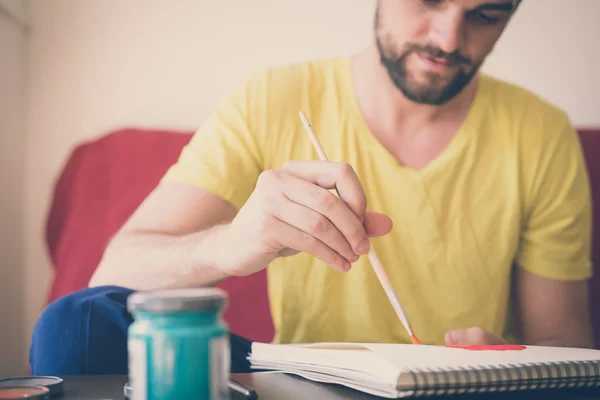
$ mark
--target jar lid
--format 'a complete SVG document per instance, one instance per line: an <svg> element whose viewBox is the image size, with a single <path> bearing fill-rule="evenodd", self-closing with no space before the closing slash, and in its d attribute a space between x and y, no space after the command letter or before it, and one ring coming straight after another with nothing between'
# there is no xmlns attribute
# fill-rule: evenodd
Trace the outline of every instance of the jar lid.
<svg viewBox="0 0 600 400"><path fill-rule="evenodd" d="M161 290L134 293L128 297L128 308L129 312L139 311L146 312L165 313L195 311L219 311L226 305L227 297L227 292L219 288L212 287L208 288L182 289Z"/></svg>
<svg viewBox="0 0 600 400"><path fill-rule="evenodd" d="M50 376L24 376L20 377L13 377L4 379L0 379L0 389L7 387L37 387L41 386L49 389L51 396L59 395L63 393L63 389L64 383L62 378Z"/></svg>

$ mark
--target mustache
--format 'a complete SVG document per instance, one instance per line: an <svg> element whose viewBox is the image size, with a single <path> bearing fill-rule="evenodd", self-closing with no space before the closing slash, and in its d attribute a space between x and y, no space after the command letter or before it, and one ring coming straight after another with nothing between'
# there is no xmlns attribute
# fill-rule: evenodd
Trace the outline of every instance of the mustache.
<svg viewBox="0 0 600 400"><path fill-rule="evenodd" d="M450 53L445 52L439 48L429 45L410 45L405 51L405 56L413 52L417 53L421 55L427 56L431 58L442 59L451 64L463 64L470 65L472 64L471 60L461 54L457 51Z"/></svg>

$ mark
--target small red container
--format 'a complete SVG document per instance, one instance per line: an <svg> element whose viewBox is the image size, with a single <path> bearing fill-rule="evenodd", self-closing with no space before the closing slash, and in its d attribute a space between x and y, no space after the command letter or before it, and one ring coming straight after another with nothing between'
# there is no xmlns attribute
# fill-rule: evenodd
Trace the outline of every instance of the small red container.
<svg viewBox="0 0 600 400"><path fill-rule="evenodd" d="M8 386L4 387L0 387L0 400L11 399L25 399L46 400L50 400L50 391L48 388L41 386Z"/></svg>

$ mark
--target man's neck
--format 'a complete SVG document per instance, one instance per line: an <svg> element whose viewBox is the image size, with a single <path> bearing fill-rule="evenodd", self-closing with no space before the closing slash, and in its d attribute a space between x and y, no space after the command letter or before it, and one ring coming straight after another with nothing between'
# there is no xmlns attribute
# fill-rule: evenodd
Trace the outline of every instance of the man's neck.
<svg viewBox="0 0 600 400"><path fill-rule="evenodd" d="M460 124L466 115L473 101L477 83L475 79L459 94L443 105L436 106L415 103L404 96L391 80L387 72L380 62L379 55L376 49L372 47L365 51L354 56L351 63L356 95L365 119L371 128L377 136L384 136L389 138L400 135L404 137L422 134L427 134L428 130L423 128L448 124L450 126Z"/></svg>

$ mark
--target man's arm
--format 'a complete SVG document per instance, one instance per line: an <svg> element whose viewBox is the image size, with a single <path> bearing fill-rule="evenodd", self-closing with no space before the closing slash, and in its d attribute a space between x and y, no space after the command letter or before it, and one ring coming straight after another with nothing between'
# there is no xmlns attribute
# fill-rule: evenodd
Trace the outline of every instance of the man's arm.
<svg viewBox="0 0 600 400"><path fill-rule="evenodd" d="M313 161L297 161L286 164L282 169L265 171L260 177L254 191L239 212L220 198L187 184L163 183L147 199L112 241L90 285L119 285L141 290L147 289L193 287L212 285L231 275L247 275L260 271L276 258L306 252L339 270L347 271L352 263L368 251L368 238L387 234L391 229L391 222L388 217L374 212L366 212L365 195L355 172L345 163ZM329 192L333 187L340 187L341 199Z"/></svg>
<svg viewBox="0 0 600 400"><path fill-rule="evenodd" d="M527 194L524 209L524 221L519 251L516 257L515 282L517 301L516 305L522 332L522 339L525 343L577 347L588 347L592 345L591 323L589 314L588 281L592 274L591 251L591 195L587 169L577 134L567 117L563 116L539 132L546 132L538 141L542 151L523 154L530 162L525 174L529 171L528 179L524 179Z"/></svg>
<svg viewBox="0 0 600 400"><path fill-rule="evenodd" d="M565 113L547 115L545 125L540 128L536 119L528 119L523 128L522 158L524 165L521 186L525 194L523 208L523 228L521 232L520 245L515 258L514 282L515 308L519 323L521 341L527 344L578 347L589 347L593 345L588 300L588 281L592 274L591 251L591 197L586 165L577 135ZM446 341L451 344L493 344L505 341L477 327L469 327L446 333Z"/></svg>
<svg viewBox="0 0 600 400"><path fill-rule="evenodd" d="M593 347L594 345L589 313L588 280L563 281L541 277L518 267L515 269L516 277L517 311L519 316L522 339L524 344L555 346L576 347Z"/></svg>
<svg viewBox="0 0 600 400"><path fill-rule="evenodd" d="M166 181L161 183L141 205L118 233L111 240L99 265L90 282L90 286L117 285L143 290L207 286L216 284L227 277L218 267L218 261L226 243L225 232L228 224L235 216L236 212L234 207L224 199L194 186L176 182Z"/></svg>

